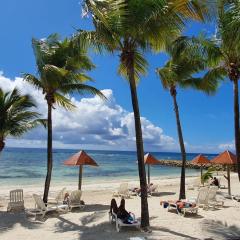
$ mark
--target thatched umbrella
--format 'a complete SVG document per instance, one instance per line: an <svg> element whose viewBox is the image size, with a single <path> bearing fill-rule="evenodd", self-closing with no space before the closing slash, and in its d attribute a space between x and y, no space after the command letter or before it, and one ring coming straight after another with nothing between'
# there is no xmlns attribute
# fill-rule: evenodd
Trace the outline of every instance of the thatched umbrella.
<svg viewBox="0 0 240 240"><path fill-rule="evenodd" d="M200 165L201 173L201 181L202 183L202 178L203 168L201 168L205 165L210 164L210 162L206 157L201 154L197 156L191 161L191 163L196 165Z"/></svg>
<svg viewBox="0 0 240 240"><path fill-rule="evenodd" d="M81 190L82 183L82 179L83 165L98 166L98 165L86 152L82 150L71 157L68 160L64 161L64 165L71 166L79 166L79 178L78 189Z"/></svg>
<svg viewBox="0 0 240 240"><path fill-rule="evenodd" d="M160 161L155 158L149 153L148 153L144 155L144 163L148 165L148 184L150 184L150 165L157 165L161 164Z"/></svg>
<svg viewBox="0 0 240 240"><path fill-rule="evenodd" d="M230 165L234 165L237 164L237 159L235 155L231 152L230 151L226 151L220 154L211 161L211 163L216 164L223 165L227 166L227 177L226 177L228 181L228 194L231 195L231 191L230 178Z"/></svg>

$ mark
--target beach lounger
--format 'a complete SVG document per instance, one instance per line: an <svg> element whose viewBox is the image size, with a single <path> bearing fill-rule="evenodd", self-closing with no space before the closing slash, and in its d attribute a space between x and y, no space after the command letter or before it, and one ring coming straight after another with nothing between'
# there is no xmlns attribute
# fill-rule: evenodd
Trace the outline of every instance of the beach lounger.
<svg viewBox="0 0 240 240"><path fill-rule="evenodd" d="M67 212L68 210L68 205L64 204L58 205L58 204L54 206L46 206L42 199L39 195L35 194L33 194L33 200L34 198L36 208L34 209L30 209L26 212L30 214L35 215L35 219L37 216L37 215L41 215L41 216L43 219L48 212L56 211L60 211Z"/></svg>
<svg viewBox="0 0 240 240"><path fill-rule="evenodd" d="M118 192L114 192L113 195L115 197L130 198L130 195L128 187L128 183L122 183L117 191Z"/></svg>
<svg viewBox="0 0 240 240"><path fill-rule="evenodd" d="M225 185L221 184L222 180L221 182L221 178L218 178L219 184L219 188L222 189L227 189L227 187Z"/></svg>
<svg viewBox="0 0 240 240"><path fill-rule="evenodd" d="M21 189L18 189L10 191L10 202L8 204L7 211L20 211L24 210L24 205L23 194L23 190Z"/></svg>
<svg viewBox="0 0 240 240"><path fill-rule="evenodd" d="M208 199L208 195L209 187L207 186L203 187L202 187L199 189L197 198L195 198L193 197L188 200L191 202L197 203L195 204L199 207L203 207L203 209L207 208L208 202L207 203Z"/></svg>
<svg viewBox="0 0 240 240"><path fill-rule="evenodd" d="M48 204L55 204L53 205L59 204L61 203L62 205L66 192L66 188L64 188L66 187L62 188L55 198L48 198Z"/></svg>
<svg viewBox="0 0 240 240"><path fill-rule="evenodd" d="M211 207L215 208L217 206L223 207L224 203L224 201L221 201L216 199L216 195L218 190L218 187L216 186L210 186L208 192L207 201L205 209L208 210L209 207Z"/></svg>
<svg viewBox="0 0 240 240"><path fill-rule="evenodd" d="M236 202L240 202L240 195L235 195L231 197L233 198L231 199L238 201Z"/></svg>
<svg viewBox="0 0 240 240"><path fill-rule="evenodd" d="M149 193L152 197L153 196L158 194L158 187L160 187L156 184L155 184L148 186L148 195Z"/></svg>
<svg viewBox="0 0 240 240"><path fill-rule="evenodd" d="M198 206L194 203L188 200L172 201L172 200L170 201L161 201L160 204L161 205L169 211L172 209L176 210L177 214L182 215L180 216L184 216L187 214L185 213L197 214L198 212Z"/></svg>
<svg viewBox="0 0 240 240"><path fill-rule="evenodd" d="M70 211L74 208L84 208L84 206L85 206L81 200L82 192L81 190L74 190L76 191L72 191L70 194L69 199L69 207Z"/></svg>
<svg viewBox="0 0 240 240"><path fill-rule="evenodd" d="M112 223L114 223L115 221L116 227L117 232L119 232L122 226L123 227L131 227L140 228L140 221L136 220L132 223L131 224L123 223L123 221L121 219L117 218L117 214L113 213L115 212L110 213L109 211L109 221Z"/></svg>

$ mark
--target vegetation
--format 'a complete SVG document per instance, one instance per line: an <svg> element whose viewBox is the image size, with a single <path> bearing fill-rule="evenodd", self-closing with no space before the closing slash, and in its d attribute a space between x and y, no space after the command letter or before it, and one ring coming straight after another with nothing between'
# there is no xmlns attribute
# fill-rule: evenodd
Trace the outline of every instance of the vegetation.
<svg viewBox="0 0 240 240"><path fill-rule="evenodd" d="M5 146L5 141L8 136L19 137L28 131L32 129L40 124L44 124L44 120L39 119L40 114L31 110L37 106L33 100L30 95L21 95L20 91L15 88L11 91L5 92L0 87L0 151L1 153Z"/></svg>
<svg viewBox="0 0 240 240"><path fill-rule="evenodd" d="M240 46L239 15L240 1L226 1L222 0L218 2L217 33L212 39L202 35L197 38L182 38L179 44L182 47L181 52L188 52L190 49L201 54L208 64L208 69L204 77L205 81L212 82L212 85L216 85L218 81L221 81L227 77L233 83L234 91L234 121L235 143L236 154L237 158L238 174L240 181L240 137L239 114L239 96L238 83L240 76Z"/></svg>
<svg viewBox="0 0 240 240"><path fill-rule="evenodd" d="M201 78L193 77L193 75L200 72L205 69L205 64L204 59L202 59L201 55L196 55L195 52L191 53L190 51L182 53L181 52L177 55L173 54L178 51L178 44L182 37L171 43L171 47L168 48L168 52L170 56L170 60L166 63L164 67L156 69L156 71L160 78L162 83L163 87L169 91L173 99L174 109L176 117L177 128L180 148L182 157L182 163L181 174L179 199L186 199L185 188L185 177L186 155L185 147L182 130L179 113L179 109L177 101L177 87L181 87L183 88L190 87L204 91L209 93L214 90L216 86L213 86L202 79Z"/></svg>
<svg viewBox="0 0 240 240"><path fill-rule="evenodd" d="M93 47L99 51L106 50L112 53L117 53L119 57L119 64L118 73L128 80L130 91L135 123L136 143L139 176L141 191L141 227L146 231L149 226L149 217L147 195L147 186L144 162L144 154L142 133L138 100L137 93L137 85L142 75L146 74L148 64L144 56L145 51L153 49L158 51L163 49L166 43L171 39L176 37L181 31L184 26L185 20L189 18L198 19L203 19L208 12L204 1L196 1L192 2L188 1L161 1L157 0L143 1L126 0L112 1L85 0L86 9L91 12L93 19L95 30L90 32L83 31L75 38L88 40Z"/></svg>
<svg viewBox="0 0 240 240"><path fill-rule="evenodd" d="M24 80L30 83L44 94L47 103L48 109L47 126L48 130L47 145L47 172L43 199L45 203L47 202L50 185L52 170L53 159L52 158L52 110L56 104L70 110L74 109L74 105L71 102L67 94L77 92L81 94L86 93L95 94L103 98L104 98L103 94L94 87L84 84L84 82L92 79L85 74L85 71L91 70L94 66L86 54L85 50L80 43L76 45L74 44L68 38L60 42L58 35L54 34L43 40L32 39L32 44L36 60L38 75L36 76L28 73L24 74Z"/></svg>
<svg viewBox="0 0 240 240"><path fill-rule="evenodd" d="M240 2L235 0L231 1L223 0L216 1L180 0L149 0L145 1L127 0L84 0L85 14L90 13L94 28L92 31L79 30L72 38L61 41L57 34L51 35L47 38L42 40L32 39L32 45L36 60L37 76L27 73L23 75L24 79L43 93L47 104L47 127L48 131L47 142L47 172L43 200L47 203L53 165L52 146L52 112L57 105L73 111L74 106L70 99L70 95L76 92L81 94L88 93L104 98L103 94L95 88L84 83L92 80L86 73L95 67L87 55L87 47L93 49L99 53L108 52L119 56L118 73L128 81L131 95L131 101L134 114L138 168L141 192L141 226L145 231L150 226L147 195L147 185L144 161L144 145L142 133L140 109L138 99L137 88L142 76L147 74L148 68L148 63L145 56L145 52L155 52L166 51L170 58L164 67L156 69L161 80L163 87L169 91L173 101L180 147L182 156L182 166L179 199L186 199L185 188L185 176L186 154L177 98L177 87L191 87L210 94L216 91L220 81L228 77L234 86L234 113L235 145L238 164L238 173L240 181L240 139L238 81L240 77ZM6 136L19 136L44 121L38 119L39 115L29 110L36 106L29 95L22 96L16 89L11 92L5 93L0 89L0 152L4 148ZM179 37L186 26L186 21L190 19L202 21L208 20L208 18L217 8L217 29L216 36L209 38L202 34L198 37ZM211 176L213 169L211 168L202 176L202 181L206 181ZM200 71L205 71L203 78L195 77Z"/></svg>
<svg viewBox="0 0 240 240"><path fill-rule="evenodd" d="M215 168L213 167L209 167L207 171L204 173L203 174L201 178L201 180L202 184L203 184L207 182L211 179L213 178L213 174L215 170Z"/></svg>

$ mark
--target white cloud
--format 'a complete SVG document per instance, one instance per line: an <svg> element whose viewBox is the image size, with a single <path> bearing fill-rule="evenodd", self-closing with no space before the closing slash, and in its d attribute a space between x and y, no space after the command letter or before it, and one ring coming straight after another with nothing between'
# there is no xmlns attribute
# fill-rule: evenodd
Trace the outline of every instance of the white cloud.
<svg viewBox="0 0 240 240"><path fill-rule="evenodd" d="M234 151L235 149L235 144L234 139L233 141L226 143L219 144L218 147L220 150L230 150Z"/></svg>
<svg viewBox="0 0 240 240"><path fill-rule="evenodd" d="M53 132L54 146L60 148L73 148L123 150L135 150L135 133L133 113L126 110L116 103L112 90L106 89L101 92L109 99L103 102L98 96L87 98L77 99L72 96L72 101L77 108L71 112L59 107L53 111ZM178 150L178 146L176 142L172 137L165 135L160 127L156 126L143 116L141 119L145 150L151 151L172 150ZM16 87L24 94L29 93L32 95L38 104L38 111L45 116L47 111L46 103L42 94L31 86L18 77L13 80L11 80L0 73L0 86L5 90L10 90ZM30 146L41 147L46 146L46 131L42 128L38 128L25 135L22 139L8 139L7 146Z"/></svg>

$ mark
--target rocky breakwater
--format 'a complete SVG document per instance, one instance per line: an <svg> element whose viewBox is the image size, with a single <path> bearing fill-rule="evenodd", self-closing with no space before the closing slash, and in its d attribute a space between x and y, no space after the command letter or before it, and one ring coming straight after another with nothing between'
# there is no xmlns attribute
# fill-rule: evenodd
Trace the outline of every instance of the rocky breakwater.
<svg viewBox="0 0 240 240"><path fill-rule="evenodd" d="M160 165L166 166L177 167L181 167L182 165L182 161L180 160L171 160L159 159ZM224 171L226 170L226 166L215 164L207 164L202 166L203 169L208 169L211 165L217 171ZM197 165L190 162L192 161L187 161L186 164L186 168L195 169L199 169L202 167L199 165ZM236 170L236 166L232 165L231 168L232 171L234 171Z"/></svg>

